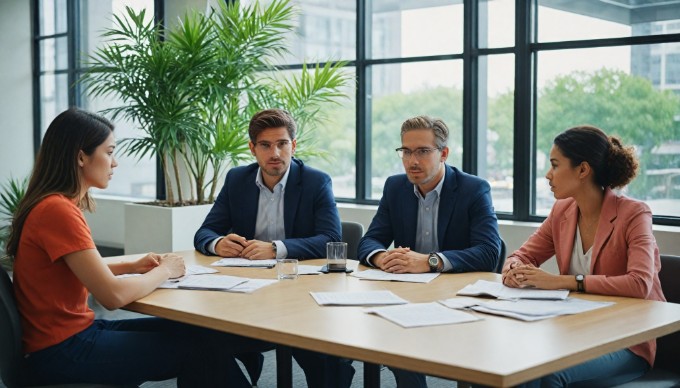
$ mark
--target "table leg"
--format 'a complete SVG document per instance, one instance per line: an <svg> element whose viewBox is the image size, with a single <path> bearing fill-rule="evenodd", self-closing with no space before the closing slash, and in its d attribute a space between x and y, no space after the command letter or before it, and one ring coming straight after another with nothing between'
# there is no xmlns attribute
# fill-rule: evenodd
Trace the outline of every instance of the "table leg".
<svg viewBox="0 0 680 388"><path fill-rule="evenodd" d="M379 364L375 364L366 362L364 362L364 388L380 388L380 370L381 366Z"/></svg>
<svg viewBox="0 0 680 388"><path fill-rule="evenodd" d="M290 347L282 345L278 345L276 348L277 379L277 388L292 388L292 351Z"/></svg>

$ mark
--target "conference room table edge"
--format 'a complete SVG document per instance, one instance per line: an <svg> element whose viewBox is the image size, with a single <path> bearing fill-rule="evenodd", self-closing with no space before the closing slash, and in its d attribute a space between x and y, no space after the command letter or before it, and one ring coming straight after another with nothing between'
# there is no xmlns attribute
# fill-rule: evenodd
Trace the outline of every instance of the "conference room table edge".
<svg viewBox="0 0 680 388"><path fill-rule="evenodd" d="M139 313L168 319L292 347L296 347L369 363L374 363L411 370L441 378L496 387L507 387L516 385L615 351L675 332L680 330L680 305L651 301L634 300L647 304L670 305L675 305L672 316L659 323L653 328L619 338L612 337L605 343L589 349L569 354L520 370L504 373L485 370L472 370L468 367L459 367L443 361L418 359L403 355L385 353L379 350L326 341L320 338L311 338L264 327L255 327L237 322L226 321L220 318L201 316L168 306L158 306L149 301L153 294L125 306L124 309ZM581 297L592 300L624 300L633 298L607 297L571 293L571 296ZM106 258L107 262L129 261L142 256L133 254ZM486 280L499 280L501 276L491 273L467 273ZM206 258L198 251L183 251L177 253L185 257ZM323 259L300 262L306 264L323 264ZM355 262L347 264L358 269L367 269ZM494 319L510 319L510 318L490 316ZM156 290L163 292L171 292L175 290ZM521 349L518 349L518 357L521 357ZM217 258L209 257L210 262ZM194 292L190 290L181 290L185 292Z"/></svg>

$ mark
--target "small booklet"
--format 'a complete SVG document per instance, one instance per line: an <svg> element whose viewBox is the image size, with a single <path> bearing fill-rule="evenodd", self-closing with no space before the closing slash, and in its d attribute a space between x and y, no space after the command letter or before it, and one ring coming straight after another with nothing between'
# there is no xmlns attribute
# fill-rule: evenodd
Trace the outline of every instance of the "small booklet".
<svg viewBox="0 0 680 388"><path fill-rule="evenodd" d="M554 300L565 300L568 296L569 290L545 290L533 288L514 288L508 287L498 282L494 282L483 280L479 280L474 283L466 286L457 292L457 295L472 296L481 296L486 295L495 297L499 299L531 299Z"/></svg>
<svg viewBox="0 0 680 388"><path fill-rule="evenodd" d="M246 278L224 275L192 275L186 277L177 284L178 288L183 289L213 290L222 291L226 291L249 280Z"/></svg>
<svg viewBox="0 0 680 388"><path fill-rule="evenodd" d="M276 264L276 259L260 260L252 260L244 258L222 258L216 261L211 264L211 266L234 267L252 267L273 268Z"/></svg>

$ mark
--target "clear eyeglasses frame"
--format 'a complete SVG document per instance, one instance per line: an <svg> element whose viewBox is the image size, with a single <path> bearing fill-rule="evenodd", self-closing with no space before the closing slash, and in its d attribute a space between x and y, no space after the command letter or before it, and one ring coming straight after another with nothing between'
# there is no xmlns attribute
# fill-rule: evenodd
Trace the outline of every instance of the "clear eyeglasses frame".
<svg viewBox="0 0 680 388"><path fill-rule="evenodd" d="M407 160L411 158L411 156L415 155L416 159L420 160L427 157L434 151L441 151L441 148L438 147L430 148L423 147L413 150L403 147L395 149L399 158L403 160Z"/></svg>
<svg viewBox="0 0 680 388"><path fill-rule="evenodd" d="M288 148L292 143L288 140L281 140L276 142L272 143L264 141L257 142L256 145L257 148L264 152L267 152L271 150L274 146L279 150L283 150Z"/></svg>

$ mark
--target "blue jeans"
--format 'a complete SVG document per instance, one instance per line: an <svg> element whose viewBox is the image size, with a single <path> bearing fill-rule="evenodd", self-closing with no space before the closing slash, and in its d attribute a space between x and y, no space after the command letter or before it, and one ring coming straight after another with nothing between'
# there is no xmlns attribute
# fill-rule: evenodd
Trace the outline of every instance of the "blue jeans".
<svg viewBox="0 0 680 388"><path fill-rule="evenodd" d="M646 360L636 355L627 349L610 353L595 359L535 380L526 383L519 386L523 388L566 387L609 387L625 383L641 376L647 372L650 367Z"/></svg>
<svg viewBox="0 0 680 388"><path fill-rule="evenodd" d="M397 388L427 388L426 377L424 374L391 367L389 368L393 373L395 377Z"/></svg>
<svg viewBox="0 0 680 388"><path fill-rule="evenodd" d="M128 384L140 384L145 381L158 381L177 377L177 387L251 387L232 354L242 348L251 348L260 341L159 318L142 318L116 321L97 320L88 328L58 344L25 356L21 376L24 384L37 385L49 384L90 383L123 385Z"/></svg>

